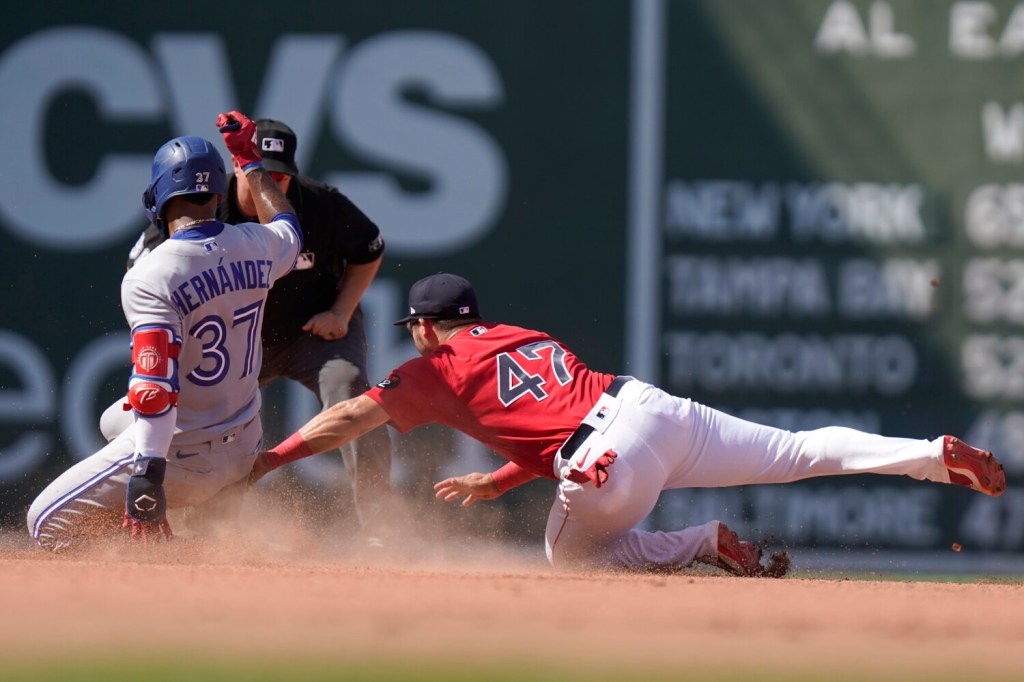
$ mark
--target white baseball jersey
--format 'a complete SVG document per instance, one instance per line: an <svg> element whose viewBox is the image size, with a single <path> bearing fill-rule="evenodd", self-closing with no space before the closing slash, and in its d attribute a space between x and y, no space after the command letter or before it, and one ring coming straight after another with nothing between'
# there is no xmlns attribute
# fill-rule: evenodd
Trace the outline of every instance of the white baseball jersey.
<svg viewBox="0 0 1024 682"><path fill-rule="evenodd" d="M231 490L235 497L245 481L262 440L258 378L262 355L260 338L264 305L271 285L292 269L303 241L296 216L283 213L267 226L249 223L229 227L217 221L175 234L135 266L122 280L122 305L132 331L151 325L170 329L181 342L176 380L180 391L177 409L152 419L141 419L98 452L68 469L37 496L27 514L28 529L41 547L59 549L120 527L127 482L135 454L152 447L148 455L168 458L164 486L169 509L198 506ZM152 437L152 424L176 417L172 437Z"/></svg>
<svg viewBox="0 0 1024 682"><path fill-rule="evenodd" d="M152 251L125 275L122 284L122 307L132 331L149 324L170 327L182 342L178 365L179 397L174 441L199 443L235 425L247 424L258 412L260 405L258 378L262 357L261 332L266 295L274 282L289 272L296 261L301 239L294 216L285 215L265 226L248 222L227 228L217 221L178 233Z"/></svg>

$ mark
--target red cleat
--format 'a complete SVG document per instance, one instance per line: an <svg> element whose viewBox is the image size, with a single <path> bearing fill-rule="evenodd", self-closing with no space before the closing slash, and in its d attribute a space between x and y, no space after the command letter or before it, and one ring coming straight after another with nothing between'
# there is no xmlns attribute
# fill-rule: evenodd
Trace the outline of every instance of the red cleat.
<svg viewBox="0 0 1024 682"><path fill-rule="evenodd" d="M1006 482L1003 466L995 459L991 452L975 448L952 436L945 436L943 443L944 463L948 470L951 483L967 487L992 496L999 496L1006 490Z"/></svg>
<svg viewBox="0 0 1024 682"><path fill-rule="evenodd" d="M749 542L739 540L738 536L723 523L719 522L717 554L701 557L699 560L722 569L736 576L760 576L764 574L764 569L761 564L762 551Z"/></svg>

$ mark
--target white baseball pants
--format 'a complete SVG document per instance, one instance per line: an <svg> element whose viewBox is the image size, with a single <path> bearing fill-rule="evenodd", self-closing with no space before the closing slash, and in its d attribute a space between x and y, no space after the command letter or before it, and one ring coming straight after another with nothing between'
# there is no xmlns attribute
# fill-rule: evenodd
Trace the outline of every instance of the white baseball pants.
<svg viewBox="0 0 1024 682"><path fill-rule="evenodd" d="M900 475L943 483L951 481L943 461L941 437L932 441L885 437L840 426L795 433L744 421L687 399L672 396L654 386L635 380L626 383L613 401L603 397L605 403L600 427L579 448L613 449L619 455L608 470L608 479L601 487L562 480L550 512L546 532L546 553L553 567L640 568L689 566L697 557L716 554L718 522L671 532L646 532L635 528L653 509L661 492L667 489L785 483L813 477L866 473ZM585 422L598 424L592 417L601 405L601 400ZM566 459L575 453L561 453Z"/></svg>
<svg viewBox="0 0 1024 682"><path fill-rule="evenodd" d="M30 506L27 517L28 531L41 547L54 550L67 549L90 539L115 535L122 524L125 507L126 488L134 455L134 429L127 429L95 454L69 468L46 487ZM213 440L200 443L183 443L173 440L168 453L164 487L169 509L198 506L246 479L262 444L262 425L258 416L244 426L233 427Z"/></svg>

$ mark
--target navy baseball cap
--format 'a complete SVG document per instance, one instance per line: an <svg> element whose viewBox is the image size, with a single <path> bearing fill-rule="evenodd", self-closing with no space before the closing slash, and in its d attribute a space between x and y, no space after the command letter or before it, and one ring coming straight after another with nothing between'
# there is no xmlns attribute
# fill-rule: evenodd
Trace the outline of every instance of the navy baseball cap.
<svg viewBox="0 0 1024 682"><path fill-rule="evenodd" d="M422 279L413 284L409 292L409 315L395 322L396 327L421 318L430 319L445 319L474 318L481 317L477 296L469 281L459 276L448 273L439 273Z"/></svg>
<svg viewBox="0 0 1024 682"><path fill-rule="evenodd" d="M295 155L297 147L297 137L290 127L280 121L272 119L258 119L254 121L257 127L257 143L262 157L265 170L269 172L278 172L293 176L298 175L299 171L295 163Z"/></svg>

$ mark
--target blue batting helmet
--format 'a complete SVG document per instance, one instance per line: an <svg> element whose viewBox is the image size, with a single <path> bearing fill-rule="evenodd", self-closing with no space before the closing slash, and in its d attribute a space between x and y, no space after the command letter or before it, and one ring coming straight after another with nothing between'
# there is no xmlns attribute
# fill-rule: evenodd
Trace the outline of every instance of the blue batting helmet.
<svg viewBox="0 0 1024 682"><path fill-rule="evenodd" d="M183 136L167 141L156 153L153 160L151 183L143 194L143 203L148 219L155 224L163 218L163 208L167 200L176 195L205 193L222 194L226 193L227 183L224 163L217 149L206 139L195 136Z"/></svg>

